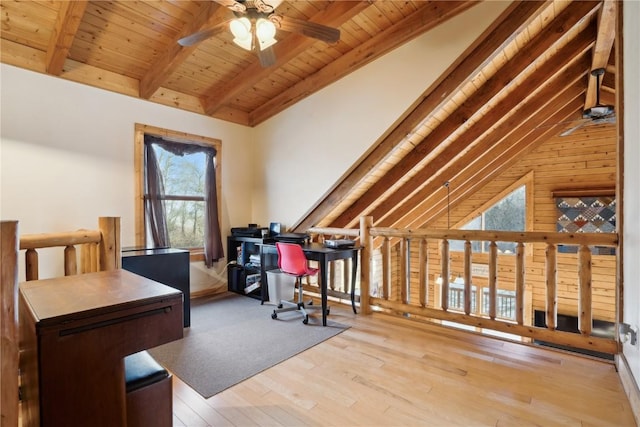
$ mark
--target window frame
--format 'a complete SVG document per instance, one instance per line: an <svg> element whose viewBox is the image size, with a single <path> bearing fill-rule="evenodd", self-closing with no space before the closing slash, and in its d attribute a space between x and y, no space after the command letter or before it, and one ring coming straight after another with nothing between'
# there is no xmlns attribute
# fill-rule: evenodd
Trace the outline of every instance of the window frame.
<svg viewBox="0 0 640 427"><path fill-rule="evenodd" d="M201 145L215 148L216 152L216 189L218 212L218 217L221 218L222 195L222 141L218 139L161 128L153 126L136 123L134 134L134 169L135 181L134 222L135 244L138 247L146 247L146 227L144 203L145 174L144 153L144 134L154 135L153 136L166 138L179 143ZM199 261L204 260L204 248L198 248L194 249L189 249L191 261Z"/></svg>

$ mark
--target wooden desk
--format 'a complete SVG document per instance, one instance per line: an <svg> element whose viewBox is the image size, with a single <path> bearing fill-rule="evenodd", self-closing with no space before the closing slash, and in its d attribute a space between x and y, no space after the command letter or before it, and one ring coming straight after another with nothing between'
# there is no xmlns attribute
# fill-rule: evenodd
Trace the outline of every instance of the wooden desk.
<svg viewBox="0 0 640 427"><path fill-rule="evenodd" d="M182 292L124 270L117 270L20 283L19 296L20 317L22 392L22 426L126 426L125 382L123 358L130 354L181 338L183 333Z"/></svg>
<svg viewBox="0 0 640 427"><path fill-rule="evenodd" d="M327 275L329 262L344 259L352 258L352 272L351 295L352 306L354 313L356 312L355 303L355 288L358 260L358 253L361 249L360 247L346 248L329 248L320 243L308 243L301 246L308 260L318 261L320 269L319 273L318 284L321 290L322 312L322 323L325 327L327 323L327 297L328 279ZM268 246L270 251L276 251L275 244L263 244L263 252Z"/></svg>

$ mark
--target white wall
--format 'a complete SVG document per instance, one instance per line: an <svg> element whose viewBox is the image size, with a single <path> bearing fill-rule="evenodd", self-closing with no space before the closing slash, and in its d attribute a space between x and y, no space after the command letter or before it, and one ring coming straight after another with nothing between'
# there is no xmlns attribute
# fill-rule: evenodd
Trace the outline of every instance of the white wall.
<svg viewBox="0 0 640 427"><path fill-rule="evenodd" d="M80 228L96 228L98 216L121 216L123 246L134 245L134 173L133 152L134 124L139 123L221 139L222 143L223 174L222 227L224 234L228 232L231 223L247 223L251 221L251 168L238 167L250 153L252 129L203 116L109 92L2 64L0 70L1 97L0 162L0 218L19 220L20 234L73 230Z"/></svg>
<svg viewBox="0 0 640 427"><path fill-rule="evenodd" d="M302 216L404 112L481 33L508 6L509 2L493 1L480 4L324 89L309 97L257 127L256 155L253 217L256 222L265 225L275 221L290 226Z"/></svg>
<svg viewBox="0 0 640 427"><path fill-rule="evenodd" d="M624 20L623 24L624 86L624 203L623 207L624 223L623 237L624 317L623 321L638 330L640 323L640 264L638 260L640 252L640 194L638 189L640 185L640 143L640 77L640 28L637 21L640 14L640 2L624 1L623 6ZM635 379L636 384L640 384L640 340L635 346L625 343L623 347L623 352Z"/></svg>

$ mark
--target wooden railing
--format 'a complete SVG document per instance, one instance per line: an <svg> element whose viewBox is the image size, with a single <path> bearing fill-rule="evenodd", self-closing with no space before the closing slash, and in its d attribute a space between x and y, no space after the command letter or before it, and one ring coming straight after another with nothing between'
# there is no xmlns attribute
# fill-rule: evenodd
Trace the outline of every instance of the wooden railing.
<svg viewBox="0 0 640 427"><path fill-rule="evenodd" d="M82 230L65 232L21 235L19 246L20 250L25 250L25 276L27 281L39 279L38 249L57 247L64 247L64 272L65 276L78 274L76 246L80 245L81 250L80 263L80 272L84 273L113 270L121 267L120 217L100 217L98 223L98 230Z"/></svg>
<svg viewBox="0 0 640 427"><path fill-rule="evenodd" d="M592 246L618 248L618 234L612 233L506 232L432 229L403 229L372 227L373 218L365 217L360 220L360 229L312 228L309 233L333 237L352 236L363 246L360 265L360 312L367 314L373 309L403 316L409 315L431 320L451 322L576 348L612 354L618 353L618 343L615 337L606 338L592 335L594 306L592 284ZM577 275L575 297L579 334L557 330L558 320L558 246L577 246L577 253L568 261L563 257L563 263L574 262ZM486 286L478 286L473 295L472 258L477 257L472 251L472 242L487 242L488 252L482 255L487 262ZM446 279L435 285L436 277L451 278L450 241L464 241L464 251L458 255L461 259L459 282L464 284L462 289L453 288ZM545 313L545 326L533 326L532 281L544 292L543 309ZM510 257L513 263L512 280L508 288L500 287L498 281L498 257ZM540 270L531 268L527 271L527 261L533 258L530 254L534 247L544 247L544 267ZM499 254L498 242L512 242L515 249L511 255ZM612 292L605 304L612 305L611 312L617 312L616 292ZM617 272L611 271L611 281L615 287Z"/></svg>

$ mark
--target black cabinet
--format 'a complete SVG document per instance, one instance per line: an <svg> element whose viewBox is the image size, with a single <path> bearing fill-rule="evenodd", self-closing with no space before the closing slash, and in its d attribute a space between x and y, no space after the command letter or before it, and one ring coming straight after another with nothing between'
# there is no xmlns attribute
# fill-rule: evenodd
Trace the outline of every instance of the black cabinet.
<svg viewBox="0 0 640 427"><path fill-rule="evenodd" d="M190 326L190 259L188 250L169 248L155 249L123 248L122 253L122 268L137 274L156 281L182 291L183 295L183 319L185 328Z"/></svg>
<svg viewBox="0 0 640 427"><path fill-rule="evenodd" d="M228 290L237 293L261 300L263 302L268 300L268 290L266 278L266 271L277 269L277 255L270 251L263 250L264 246L269 244L273 247L273 240L267 239L248 237L228 236L227 243L228 281Z"/></svg>

